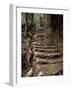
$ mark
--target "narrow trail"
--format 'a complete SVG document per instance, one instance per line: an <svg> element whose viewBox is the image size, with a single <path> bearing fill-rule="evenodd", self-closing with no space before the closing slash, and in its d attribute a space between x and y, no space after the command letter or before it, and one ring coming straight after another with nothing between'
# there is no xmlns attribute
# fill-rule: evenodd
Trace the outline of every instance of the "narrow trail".
<svg viewBox="0 0 72 90"><path fill-rule="evenodd" d="M46 34L42 32L43 33L36 33L36 34L32 41L32 49L34 54L33 58L32 67L31 69L28 73L29 74L29 73L31 70L32 72L30 74L30 75L27 75L28 76L32 75L31 74L32 73L34 77L35 76L40 76L53 75L57 74L57 73L61 75L60 71L61 72L62 72L63 66L63 59L62 54L58 47L57 43L55 43L54 39L50 38L50 35L49 38L47 34L46 36Z"/></svg>
<svg viewBox="0 0 72 90"><path fill-rule="evenodd" d="M22 11L21 16L21 76L24 77L42 76L61 75L63 75L63 15L55 14L39 13L23 13Z"/></svg>

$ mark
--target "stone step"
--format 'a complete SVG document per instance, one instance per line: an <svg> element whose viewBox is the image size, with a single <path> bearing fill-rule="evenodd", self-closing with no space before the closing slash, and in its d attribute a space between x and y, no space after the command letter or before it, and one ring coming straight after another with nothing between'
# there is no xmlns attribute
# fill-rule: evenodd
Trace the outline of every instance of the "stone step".
<svg viewBox="0 0 72 90"><path fill-rule="evenodd" d="M49 57L60 56L62 54L59 52L51 53L41 52L35 51L34 54L36 56L44 56Z"/></svg>
<svg viewBox="0 0 72 90"><path fill-rule="evenodd" d="M45 49L52 48L50 49L57 48L57 46L43 46L37 45L33 45L34 48L39 48L40 50L40 48Z"/></svg>
<svg viewBox="0 0 72 90"><path fill-rule="evenodd" d="M57 44L53 43L55 44L51 43L48 43L48 44L44 42L43 43L41 42L42 43L31 44L34 46L54 46L52 47L56 46L57 48Z"/></svg>
<svg viewBox="0 0 72 90"><path fill-rule="evenodd" d="M59 55L52 55L50 56L46 55L48 56L44 55L37 55L34 57L45 58L43 59L47 58L50 59L51 58L55 58L53 59L59 58L63 55L61 54Z"/></svg>
<svg viewBox="0 0 72 90"><path fill-rule="evenodd" d="M57 63L63 62L63 58L61 56L60 58L54 59L46 59L34 58L36 59L36 63L39 64L45 64L50 63L50 64L54 63L52 64Z"/></svg>
<svg viewBox="0 0 72 90"><path fill-rule="evenodd" d="M52 48L46 48L48 49L44 48L46 49L42 48L34 48L33 51L44 52L50 53L53 52L58 52L60 51L56 48L50 49Z"/></svg>
<svg viewBox="0 0 72 90"><path fill-rule="evenodd" d="M59 58L63 55L61 54L59 55L50 56L42 55L41 55L34 56L42 59L48 58L46 59L53 59L51 58L55 59Z"/></svg>

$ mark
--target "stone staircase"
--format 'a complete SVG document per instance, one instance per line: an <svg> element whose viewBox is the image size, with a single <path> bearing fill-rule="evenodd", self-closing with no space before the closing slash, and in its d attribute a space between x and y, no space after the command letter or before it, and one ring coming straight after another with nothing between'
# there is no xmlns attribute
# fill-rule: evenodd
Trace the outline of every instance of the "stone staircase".
<svg viewBox="0 0 72 90"><path fill-rule="evenodd" d="M55 42L52 37L51 39L49 35L49 37L45 35L47 34L43 33L39 33L37 34L36 35L34 39L33 38L32 44L34 56L33 59L34 57L33 66L33 76L43 76L50 75L54 75L58 73L61 74L60 71L62 71L63 67L63 59L62 54L58 47L57 43L55 43Z"/></svg>

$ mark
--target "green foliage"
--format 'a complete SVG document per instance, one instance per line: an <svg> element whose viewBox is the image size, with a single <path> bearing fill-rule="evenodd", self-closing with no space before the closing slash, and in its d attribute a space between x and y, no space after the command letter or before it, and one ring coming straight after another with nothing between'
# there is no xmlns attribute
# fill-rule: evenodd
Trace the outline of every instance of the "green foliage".
<svg viewBox="0 0 72 90"><path fill-rule="evenodd" d="M38 29L40 25L40 14L35 14L34 17L34 22L36 25L37 30Z"/></svg>

